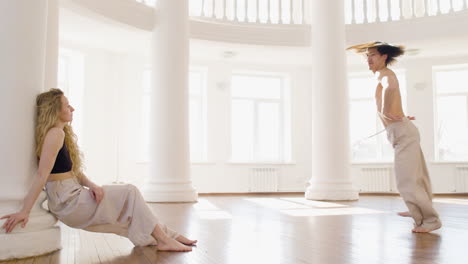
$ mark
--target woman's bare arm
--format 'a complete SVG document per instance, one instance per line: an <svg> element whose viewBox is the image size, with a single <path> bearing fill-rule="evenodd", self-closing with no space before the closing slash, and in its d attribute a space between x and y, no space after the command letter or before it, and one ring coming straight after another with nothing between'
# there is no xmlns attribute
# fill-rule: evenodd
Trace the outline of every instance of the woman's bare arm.
<svg viewBox="0 0 468 264"><path fill-rule="evenodd" d="M23 227L25 226L28 220L29 214L39 194L43 188L52 169L59 151L63 144L65 135L63 130L59 128L53 128L48 131L44 141L38 168L28 193L24 199L22 209L17 213L4 216L0 219L8 219L2 227L6 230L7 233L11 231L17 223L23 222Z"/></svg>
<svg viewBox="0 0 468 264"><path fill-rule="evenodd" d="M104 195L104 191L102 187L98 185L93 182L88 178L86 176L84 173L80 172L80 174L78 178L80 179L80 184L87 187L91 190L91 194L98 204L103 199Z"/></svg>

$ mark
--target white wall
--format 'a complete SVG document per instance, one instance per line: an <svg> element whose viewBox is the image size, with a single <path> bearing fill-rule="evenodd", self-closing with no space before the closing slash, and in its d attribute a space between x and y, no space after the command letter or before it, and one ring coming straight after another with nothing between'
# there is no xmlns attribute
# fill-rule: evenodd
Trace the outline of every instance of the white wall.
<svg viewBox="0 0 468 264"><path fill-rule="evenodd" d="M271 167L278 168L280 172L278 190L284 192L301 192L305 190L307 182L311 176L311 90L311 68L307 66L275 66L256 62L255 64L235 62L223 59L205 61L197 59L191 61L191 66L202 67L208 69L207 90L208 112L207 120L208 142L208 162L192 164L192 178L194 186L199 193L245 192L249 190L249 169L255 167ZM102 184L113 182L117 180L142 185L148 172L148 164L141 161L139 153L139 137L142 87L141 80L144 67L148 64L147 56L135 52L119 53L68 44L61 44L67 48L79 50L85 54L84 106L76 111L84 111L83 136L80 140L85 156L86 171L89 177ZM230 131L229 108L230 103L229 82L231 72L237 70L262 71L288 73L291 78L291 105L292 163L286 164L229 164L230 152L229 135ZM408 93L408 114L416 116L416 123L421 132L422 148L426 157L436 193L450 193L457 189L454 178L455 164L434 162L434 145L432 65L468 63L468 57L413 58L409 57L397 65L406 70ZM352 175L355 180L359 181L360 168L372 166L391 166L391 164L361 164L352 164ZM366 71L366 67L349 65L350 71Z"/></svg>

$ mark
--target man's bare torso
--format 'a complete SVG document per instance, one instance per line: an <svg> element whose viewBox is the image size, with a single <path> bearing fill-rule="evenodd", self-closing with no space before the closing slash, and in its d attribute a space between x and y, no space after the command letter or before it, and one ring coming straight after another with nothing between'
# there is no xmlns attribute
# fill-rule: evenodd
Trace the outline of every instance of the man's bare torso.
<svg viewBox="0 0 468 264"><path fill-rule="evenodd" d="M377 109L379 116L383 123L385 127L392 123L396 122L400 122L403 117L405 116L402 108L401 95L398 80L394 72L387 68L376 73L378 83L376 89L375 96Z"/></svg>

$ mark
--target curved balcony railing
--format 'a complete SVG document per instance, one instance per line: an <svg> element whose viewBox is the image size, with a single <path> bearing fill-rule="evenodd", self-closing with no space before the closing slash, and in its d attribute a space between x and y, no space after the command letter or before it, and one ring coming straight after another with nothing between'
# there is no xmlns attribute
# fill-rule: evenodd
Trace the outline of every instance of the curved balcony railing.
<svg viewBox="0 0 468 264"><path fill-rule="evenodd" d="M268 24L309 24L310 18L309 6L311 0L189 0L190 4L190 16L202 19L230 22ZM345 22L348 24L360 24L395 21L453 13L467 9L468 4L468 0L343 0L345 3ZM157 0L134 0L150 6L155 6Z"/></svg>

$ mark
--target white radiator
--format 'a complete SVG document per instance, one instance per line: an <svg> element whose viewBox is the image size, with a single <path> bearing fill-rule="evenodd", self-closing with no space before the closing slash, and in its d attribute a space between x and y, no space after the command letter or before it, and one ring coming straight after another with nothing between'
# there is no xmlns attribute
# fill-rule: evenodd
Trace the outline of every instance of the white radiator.
<svg viewBox="0 0 468 264"><path fill-rule="evenodd" d="M456 192L468 192L468 166L456 166L455 181Z"/></svg>
<svg viewBox="0 0 468 264"><path fill-rule="evenodd" d="M358 185L359 185L360 192L366 193L367 192L371 193L388 192L392 192L392 167L369 167L367 168L362 168L359 177L359 181Z"/></svg>
<svg viewBox="0 0 468 264"><path fill-rule="evenodd" d="M276 192L278 189L278 169L274 168L250 168L249 185L249 192Z"/></svg>

